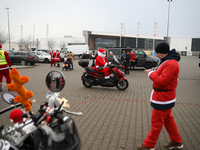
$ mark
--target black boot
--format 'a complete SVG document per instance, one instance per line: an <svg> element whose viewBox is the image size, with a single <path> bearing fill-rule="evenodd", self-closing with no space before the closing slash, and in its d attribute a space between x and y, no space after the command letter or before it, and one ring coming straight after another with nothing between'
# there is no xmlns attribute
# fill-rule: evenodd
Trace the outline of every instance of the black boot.
<svg viewBox="0 0 200 150"><path fill-rule="evenodd" d="M110 77L109 79L105 79L105 83L108 84L112 84L111 79L110 81Z"/></svg>

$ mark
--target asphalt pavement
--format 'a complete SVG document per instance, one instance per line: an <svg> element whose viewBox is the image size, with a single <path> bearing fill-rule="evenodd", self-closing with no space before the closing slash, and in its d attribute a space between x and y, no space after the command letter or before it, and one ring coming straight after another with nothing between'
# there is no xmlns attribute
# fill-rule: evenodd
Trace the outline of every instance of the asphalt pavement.
<svg viewBox="0 0 200 150"><path fill-rule="evenodd" d="M33 104L32 109L33 113L37 111L39 105L44 103L46 94L48 90L45 83L46 75L53 70L60 70L65 75L66 83L64 88L60 93L60 98L66 97L71 107L68 109L71 111L83 112L83 116L71 116L75 120L82 142L82 150L136 150L136 145L141 144L150 130L152 109L149 99L152 88L152 82L143 71L142 69L138 68L134 71L130 71L130 74L125 76L128 80L130 86L124 91L120 91L115 87L105 87L97 86L90 88L85 88L82 83L81 76L85 70L78 65L78 59L74 59L74 70L62 71L62 68L54 67L50 67L50 64L41 63L37 63L33 66L24 67L16 66L21 75L30 77L30 81L24 84L25 88L35 94L31 100L37 100ZM182 57L180 63L179 83L177 89L177 98L176 105L172 110L178 129L183 140L184 147L183 150L199 150L200 144L200 68L198 67L199 59L198 57ZM164 150L163 145L169 141L168 134L164 127L163 128L157 141L156 148L158 150ZM0 116L0 125L12 125L8 118L10 113L6 113ZM9 106L1 99L0 111L1 110ZM3 80L3 92L0 93L8 92L6 87L5 78ZM10 92L17 96L15 92L10 91Z"/></svg>

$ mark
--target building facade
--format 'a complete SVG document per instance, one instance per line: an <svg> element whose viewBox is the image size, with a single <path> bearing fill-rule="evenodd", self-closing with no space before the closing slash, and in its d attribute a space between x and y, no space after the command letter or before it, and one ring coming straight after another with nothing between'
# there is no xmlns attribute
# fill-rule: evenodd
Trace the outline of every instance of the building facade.
<svg viewBox="0 0 200 150"><path fill-rule="evenodd" d="M157 36L139 36L135 35L127 34L121 37L119 33L105 33L101 32L89 31L84 30L83 33L84 38L85 36L85 41L86 45L88 45L90 50L98 50L98 48L104 48L106 49L112 47L132 48L137 48L149 51L153 51L157 45L161 42L167 42L167 37ZM171 49L175 48L175 49L183 55L192 55L198 53L200 53L200 38L170 38L169 36L169 44Z"/></svg>

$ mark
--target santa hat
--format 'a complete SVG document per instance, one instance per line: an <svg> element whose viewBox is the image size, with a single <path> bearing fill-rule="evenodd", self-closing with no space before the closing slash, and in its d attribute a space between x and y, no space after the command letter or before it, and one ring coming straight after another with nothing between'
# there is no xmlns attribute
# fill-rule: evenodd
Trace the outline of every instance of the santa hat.
<svg viewBox="0 0 200 150"><path fill-rule="evenodd" d="M165 54L169 53L170 49L168 44L164 42L160 43L156 46L156 48L155 49L156 53L160 53Z"/></svg>
<svg viewBox="0 0 200 150"><path fill-rule="evenodd" d="M105 50L103 49L99 49L98 51L98 55L102 57L105 57Z"/></svg>
<svg viewBox="0 0 200 150"><path fill-rule="evenodd" d="M0 43L0 48L2 48L2 45Z"/></svg>
<svg viewBox="0 0 200 150"><path fill-rule="evenodd" d="M23 113L21 109L14 109L10 114L9 119L12 119L14 123L18 123L16 122L21 123L23 122L22 113L23 115Z"/></svg>

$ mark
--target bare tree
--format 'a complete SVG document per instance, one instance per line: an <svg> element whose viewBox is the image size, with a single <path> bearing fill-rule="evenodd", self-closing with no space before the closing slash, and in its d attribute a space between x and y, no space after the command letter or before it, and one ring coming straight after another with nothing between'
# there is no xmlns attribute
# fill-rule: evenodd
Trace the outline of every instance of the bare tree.
<svg viewBox="0 0 200 150"><path fill-rule="evenodd" d="M49 49L50 50L54 48L55 46L55 41L51 40L48 39L47 41L47 45Z"/></svg>
<svg viewBox="0 0 200 150"><path fill-rule="evenodd" d="M66 43L65 42L61 42L60 45L62 51L66 46Z"/></svg>
<svg viewBox="0 0 200 150"><path fill-rule="evenodd" d="M31 38L32 40L31 36L26 37L28 38L21 38L18 42L18 44L21 48L21 52L22 50L23 49L29 51L30 51L31 45Z"/></svg>
<svg viewBox="0 0 200 150"><path fill-rule="evenodd" d="M24 46L24 42L25 43L23 38L21 38L20 40L19 38L18 45L20 46L20 50L21 52Z"/></svg>
<svg viewBox="0 0 200 150"><path fill-rule="evenodd" d="M9 39L8 38L4 31L3 30L2 31L0 27L0 44L2 44L7 43L5 42Z"/></svg>

